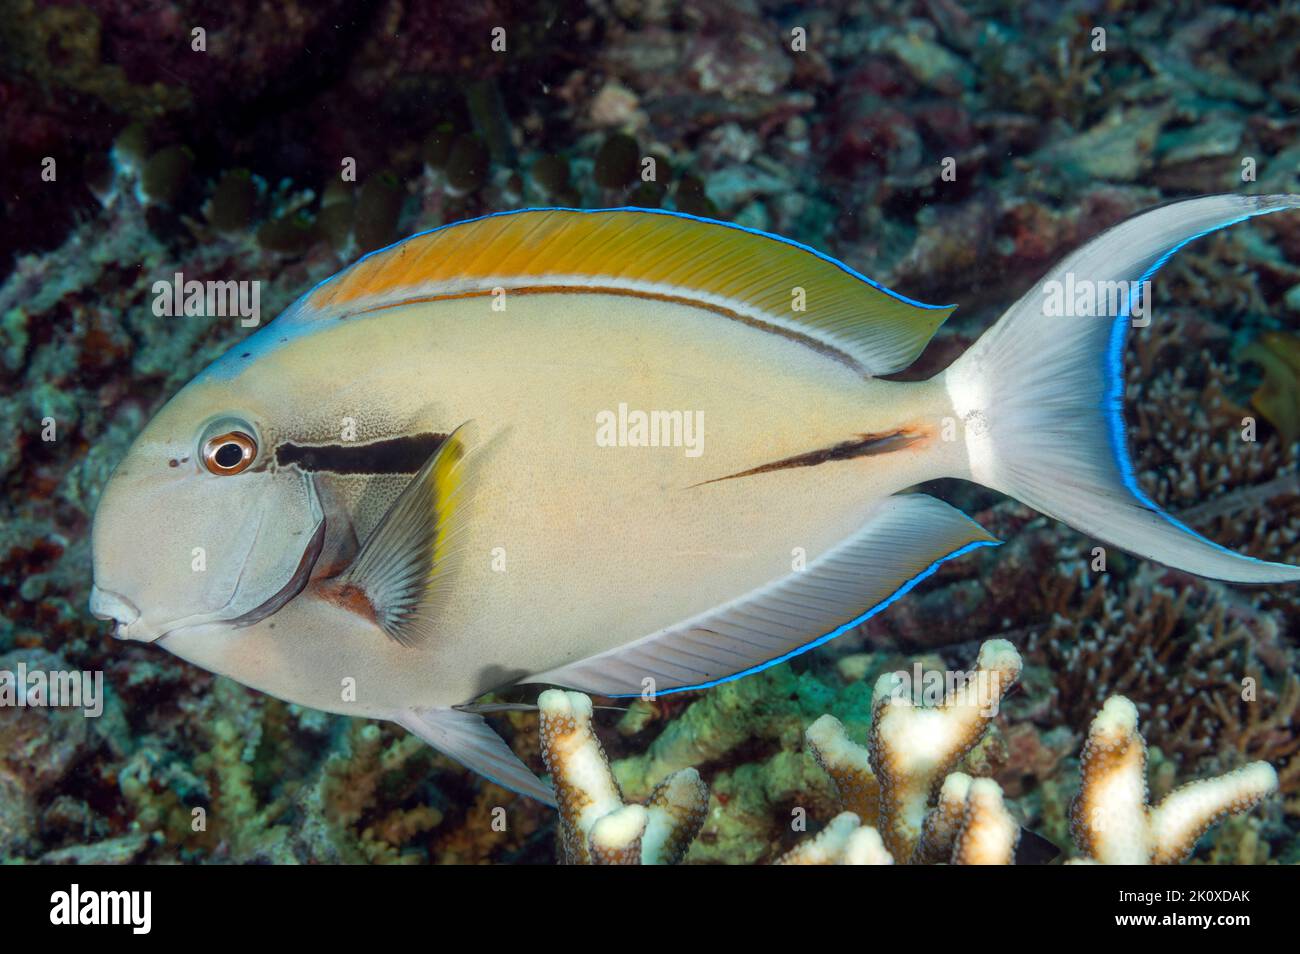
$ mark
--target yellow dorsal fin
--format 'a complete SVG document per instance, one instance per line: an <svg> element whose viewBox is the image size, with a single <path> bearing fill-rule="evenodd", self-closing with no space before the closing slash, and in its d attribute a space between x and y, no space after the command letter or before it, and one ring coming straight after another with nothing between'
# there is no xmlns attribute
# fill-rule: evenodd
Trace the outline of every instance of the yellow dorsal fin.
<svg viewBox="0 0 1300 954"><path fill-rule="evenodd" d="M542 209L498 214L455 224L418 235L367 256L312 290L293 311L290 321L354 314L414 300L488 295L494 290L585 290L680 299L792 335L839 354L873 376L898 371L912 363L954 306L931 306L911 301L878 285L839 262L802 245L761 232L666 211L633 209L594 210Z"/></svg>

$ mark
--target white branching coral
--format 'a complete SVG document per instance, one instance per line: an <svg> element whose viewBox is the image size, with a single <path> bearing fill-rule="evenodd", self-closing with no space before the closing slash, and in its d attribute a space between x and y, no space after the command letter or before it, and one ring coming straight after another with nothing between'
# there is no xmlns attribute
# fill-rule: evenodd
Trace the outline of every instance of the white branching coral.
<svg viewBox="0 0 1300 954"><path fill-rule="evenodd" d="M834 716L824 715L815 721L804 733L807 747L818 763L832 779L840 807L856 815L863 824L875 826L878 821L880 798L879 784L872 769L868 750L849 739L843 725Z"/></svg>
<svg viewBox="0 0 1300 954"><path fill-rule="evenodd" d="M1021 829L996 782L957 770L994 720L1002 699L1021 674L1021 658L1010 642L994 640L982 644L976 670L948 683L941 674L927 673L919 688L889 673L876 682L872 702L872 723L866 747L851 742L841 722L825 714L805 730L806 746L833 781L842 811L825 828L778 859L778 864L1014 864ZM1081 757L1082 788L1071 809L1071 830L1081 855L1071 863L1175 863L1187 859L1201 835L1225 816L1248 811L1279 787L1276 771L1265 762L1256 762L1225 775L1183 785L1154 806L1148 806L1145 741L1138 732L1136 707L1124 697L1113 696L1093 721ZM592 702L581 693L550 689L539 698L542 754L554 781L560 811L560 860L576 864L659 864L680 862L704 824L710 793L693 767L667 776L642 804L626 804L592 726Z"/></svg>
<svg viewBox="0 0 1300 954"><path fill-rule="evenodd" d="M947 774L976 745L995 716L1002 698L1019 677L1023 661L1014 647L1006 640L989 640L981 646L975 674L963 684L948 688L939 707L919 708L912 696L898 691L896 675L884 674L877 682L873 696L873 713L870 748L872 766L881 790L880 819L887 845L896 856L910 856L918 841L931 800Z"/></svg>
<svg viewBox="0 0 1300 954"><path fill-rule="evenodd" d="M818 835L806 840L776 860L775 864L784 865L890 865L894 863L879 834L873 827L861 824L859 817L850 810L837 815Z"/></svg>
<svg viewBox="0 0 1300 954"><path fill-rule="evenodd" d="M1092 722L1081 760L1081 789L1071 808L1071 833L1083 860L1106 864L1176 864L1187 858L1204 832L1227 816L1248 811L1279 787L1276 771L1266 762L1255 762L1222 776L1190 782L1169 793L1157 806L1148 806L1146 742L1138 731L1138 713L1134 704L1122 696L1111 696Z"/></svg>
<svg viewBox="0 0 1300 954"><path fill-rule="evenodd" d="M950 859L953 864L972 865L1009 865L1014 863L1016 850L1021 828L1005 806L1001 787L991 779L981 778L971 782L965 801L961 825L955 839Z"/></svg>
<svg viewBox="0 0 1300 954"><path fill-rule="evenodd" d="M708 803L708 789L693 767L673 773L656 787L645 804L625 804L600 743L591 728L592 701L581 693L549 689L539 697L541 747L544 761L553 778L559 810L561 862L572 864L671 864L679 862L703 825Z"/></svg>
<svg viewBox="0 0 1300 954"><path fill-rule="evenodd" d="M937 804L927 815L924 832L911 861L915 863L991 864L1012 865L1020 828L1005 807L1000 786L988 779L973 780L963 773L953 773L946 779ZM775 864L814 865L889 865L895 862L875 827L862 824L857 814L847 810L838 815L817 835L803 842L777 860Z"/></svg>
<svg viewBox="0 0 1300 954"><path fill-rule="evenodd" d="M978 742L996 714L1001 699L1017 679L1023 666L1018 651L1006 640L991 640L982 645L976 671L959 682L942 686L938 706L918 706L929 687L906 684L897 673L881 675L874 689L871 733L866 749L848 740L842 725L833 716L823 716L807 729L806 740L814 756L831 777L844 806L877 825L890 855L911 864L947 860L957 863L1011 863L1020 830L1007 811L996 783L959 776L945 786L946 777Z"/></svg>
<svg viewBox="0 0 1300 954"><path fill-rule="evenodd" d="M973 779L964 773L954 772L945 778L935 805L926 816L921 835L912 857L912 863L920 864L1013 865L1021 828L1005 806L1001 788L992 779Z"/></svg>

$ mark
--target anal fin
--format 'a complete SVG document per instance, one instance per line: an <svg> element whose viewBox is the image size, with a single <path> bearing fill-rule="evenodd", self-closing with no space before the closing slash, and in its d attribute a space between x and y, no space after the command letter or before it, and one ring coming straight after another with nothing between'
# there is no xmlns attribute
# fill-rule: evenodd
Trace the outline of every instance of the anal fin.
<svg viewBox="0 0 1300 954"><path fill-rule="evenodd" d="M516 792L533 798L551 807L556 805L554 790L549 784L538 778L487 723L481 715L453 708L408 709L397 721L437 750L495 783Z"/></svg>
<svg viewBox="0 0 1300 954"><path fill-rule="evenodd" d="M826 642L885 608L935 571L944 562L977 547L996 544L997 540L964 514L939 499L922 494L904 494L883 499L860 529L846 540L810 562L805 570L790 574L709 611L626 645L522 680L529 682L547 682L611 697L641 695L649 680L656 694L702 688L755 672Z"/></svg>

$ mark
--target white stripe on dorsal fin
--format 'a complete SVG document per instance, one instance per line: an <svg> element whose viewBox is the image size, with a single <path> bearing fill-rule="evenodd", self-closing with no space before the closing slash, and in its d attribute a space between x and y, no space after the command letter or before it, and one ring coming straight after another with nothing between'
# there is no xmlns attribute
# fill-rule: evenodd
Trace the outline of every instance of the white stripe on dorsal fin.
<svg viewBox="0 0 1300 954"><path fill-rule="evenodd" d="M439 751L468 768L483 775L493 782L518 793L526 795L552 807L556 805L554 790L548 783L537 777L480 715L453 708L410 709L395 720Z"/></svg>
<svg viewBox="0 0 1300 954"><path fill-rule="evenodd" d="M347 316L412 302L493 294L494 289L532 293L552 291L609 293L680 300L789 336L834 355L872 376L891 373L910 366L954 306L929 306L890 291L838 261L798 243L763 232L668 211L625 208L600 210L536 209L494 214L422 233L366 256L313 289L285 313L278 323L291 325Z"/></svg>
<svg viewBox="0 0 1300 954"><path fill-rule="evenodd" d="M852 536L799 571L669 629L618 648L520 681L547 682L606 696L640 695L649 687L656 693L702 688L763 669L833 638L892 603L948 560L977 547L999 542L971 519L941 500L922 494L906 494L881 500L865 524Z"/></svg>

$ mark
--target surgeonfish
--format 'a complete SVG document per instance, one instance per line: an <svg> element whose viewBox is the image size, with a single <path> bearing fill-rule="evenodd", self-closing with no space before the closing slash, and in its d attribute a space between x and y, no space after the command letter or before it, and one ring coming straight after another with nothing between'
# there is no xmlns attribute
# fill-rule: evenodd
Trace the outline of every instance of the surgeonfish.
<svg viewBox="0 0 1300 954"><path fill-rule="evenodd" d="M144 428L106 485L94 519L92 612L117 622L117 637L154 643L195 664L304 707L397 722L461 763L512 789L553 804L553 794L489 727L474 699L517 683L550 683L612 698L694 689L747 675L824 643L899 599L943 563L998 541L950 504L908 488L937 477L966 478L1002 492L1098 540L1197 575L1246 584L1300 580L1300 568L1238 555L1185 527L1141 492L1127 454L1122 407L1122 350L1144 283L1186 242L1232 223L1300 205L1300 196L1221 196L1180 201L1136 216L1093 239L1050 271L942 374L911 384L884 379L912 364L953 307L922 304L881 286L833 258L774 235L662 210L535 209L497 214L432 230L368 255L310 290L274 321L224 354L171 399ZM1053 289L1104 288L1067 315Z"/></svg>

